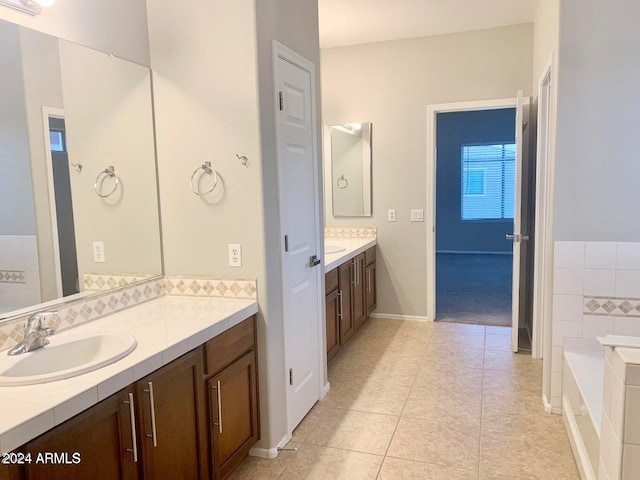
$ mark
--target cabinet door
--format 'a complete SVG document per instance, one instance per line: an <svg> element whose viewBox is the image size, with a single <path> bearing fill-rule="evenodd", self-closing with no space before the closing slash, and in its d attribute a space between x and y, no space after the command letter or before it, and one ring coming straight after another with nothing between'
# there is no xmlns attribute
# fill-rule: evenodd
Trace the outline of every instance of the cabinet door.
<svg viewBox="0 0 640 480"><path fill-rule="evenodd" d="M181 357L136 383L137 402L140 410L140 441L143 458L144 478L148 480L191 480L207 478L205 419L206 415L204 407L203 362L202 350L198 349Z"/></svg>
<svg viewBox="0 0 640 480"><path fill-rule="evenodd" d="M13 465L0 464L0 480L20 480L23 478L22 475L21 467Z"/></svg>
<svg viewBox="0 0 640 480"><path fill-rule="evenodd" d="M340 348L339 321L339 313L340 309L339 300L339 290L336 289L326 295L326 337L327 359L330 360L337 352Z"/></svg>
<svg viewBox="0 0 640 480"><path fill-rule="evenodd" d="M226 368L207 382L209 402L209 423L213 463L214 478L219 480L227 477L246 457L250 449L259 439L258 402L255 352L250 352Z"/></svg>
<svg viewBox="0 0 640 480"><path fill-rule="evenodd" d="M368 317L376 307L377 300L376 293L376 266L375 262L366 267L365 272L365 287L366 309L366 313Z"/></svg>
<svg viewBox="0 0 640 480"><path fill-rule="evenodd" d="M355 326L353 320L351 297L352 282L354 278L354 267L351 261L339 266L338 273L338 291L339 335L340 345L344 345L355 331Z"/></svg>
<svg viewBox="0 0 640 480"><path fill-rule="evenodd" d="M366 319L365 300L364 275L364 254L361 254L353 259L354 271L354 278L352 282L352 292L351 296L352 304L352 309L355 327L356 329L359 328Z"/></svg>
<svg viewBox="0 0 640 480"><path fill-rule="evenodd" d="M25 467L25 480L79 480L94 479L113 480L118 479L133 480L138 478L138 466L141 459L139 455L136 463L134 456L134 437L132 431L130 401L133 390L129 388L114 395L29 443L23 449L24 453L31 453L32 463ZM48 452L66 455L65 459L59 457L55 463L36 463L37 457ZM64 459L69 464L58 463Z"/></svg>

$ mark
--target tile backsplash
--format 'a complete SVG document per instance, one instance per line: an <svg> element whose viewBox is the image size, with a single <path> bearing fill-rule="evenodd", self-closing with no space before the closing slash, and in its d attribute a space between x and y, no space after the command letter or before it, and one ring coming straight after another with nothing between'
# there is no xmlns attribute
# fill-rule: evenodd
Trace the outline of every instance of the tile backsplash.
<svg viewBox="0 0 640 480"><path fill-rule="evenodd" d="M152 277L154 275L146 274L124 273L85 273L83 276L83 280L84 290L93 291L105 291L139 282Z"/></svg>
<svg viewBox="0 0 640 480"><path fill-rule="evenodd" d="M0 314L4 312L18 309L28 305L40 303L40 279L36 237L32 235L0 235Z"/></svg>
<svg viewBox="0 0 640 480"><path fill-rule="evenodd" d="M326 227L324 231L325 237L340 238L375 238L377 234L377 228L358 228Z"/></svg>
<svg viewBox="0 0 640 480"><path fill-rule="evenodd" d="M554 256L553 307L553 344L552 377L561 378L563 340L568 337L589 338L610 334L640 336L640 242L571 242L555 242ZM551 403L555 410L561 405L561 393L558 388L552 388ZM560 386L560 381L552 382L552 385Z"/></svg>
<svg viewBox="0 0 640 480"><path fill-rule="evenodd" d="M255 299L257 290L255 279L235 279L212 277L196 277L190 276L172 277L163 277L159 276L133 284L127 285L73 301L47 307L50 310L59 310L56 314L50 317L43 323L59 331L67 329L98 318L154 299L166 295L184 295L226 298ZM24 325L29 315L23 315L4 322L0 324L0 352L14 345L22 340Z"/></svg>

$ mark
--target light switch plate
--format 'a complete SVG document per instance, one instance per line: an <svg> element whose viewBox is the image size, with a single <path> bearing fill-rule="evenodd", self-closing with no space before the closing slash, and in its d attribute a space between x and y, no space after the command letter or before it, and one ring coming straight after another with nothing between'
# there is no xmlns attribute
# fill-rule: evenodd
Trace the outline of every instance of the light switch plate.
<svg viewBox="0 0 640 480"><path fill-rule="evenodd" d="M411 209L411 221L414 222L423 222L424 220L424 216L423 209Z"/></svg>
<svg viewBox="0 0 640 480"><path fill-rule="evenodd" d="M388 212L388 221L391 222L395 222L396 220L396 210L394 209L389 209Z"/></svg>

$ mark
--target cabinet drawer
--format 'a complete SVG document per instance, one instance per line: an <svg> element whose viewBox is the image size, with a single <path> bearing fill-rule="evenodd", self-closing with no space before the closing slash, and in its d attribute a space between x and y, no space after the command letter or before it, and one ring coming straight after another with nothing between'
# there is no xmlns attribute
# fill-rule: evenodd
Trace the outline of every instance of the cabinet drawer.
<svg viewBox="0 0 640 480"><path fill-rule="evenodd" d="M334 290L338 288L338 268L337 268L325 274L325 294L327 295Z"/></svg>
<svg viewBox="0 0 640 480"><path fill-rule="evenodd" d="M210 340L206 345L206 360L205 364L206 374L209 375L219 372L247 352L255 348L255 316L244 321Z"/></svg>
<svg viewBox="0 0 640 480"><path fill-rule="evenodd" d="M374 246L365 251L365 266L369 266L370 265L376 261L376 247Z"/></svg>

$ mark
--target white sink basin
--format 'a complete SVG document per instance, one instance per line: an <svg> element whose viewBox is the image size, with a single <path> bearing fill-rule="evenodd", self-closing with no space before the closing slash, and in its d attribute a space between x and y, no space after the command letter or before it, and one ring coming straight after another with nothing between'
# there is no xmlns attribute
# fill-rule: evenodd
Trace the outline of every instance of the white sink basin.
<svg viewBox="0 0 640 480"><path fill-rule="evenodd" d="M88 333L79 334L70 332L48 337L50 344L42 348L18 356L8 356L4 351L0 355L0 386L14 386L44 383L76 376L108 365L126 356L136 348L136 339L130 335L118 332L102 332Z"/></svg>
<svg viewBox="0 0 640 480"><path fill-rule="evenodd" d="M346 250L346 248L344 247L333 245L326 245L325 243L325 254L332 254L341 252Z"/></svg>

